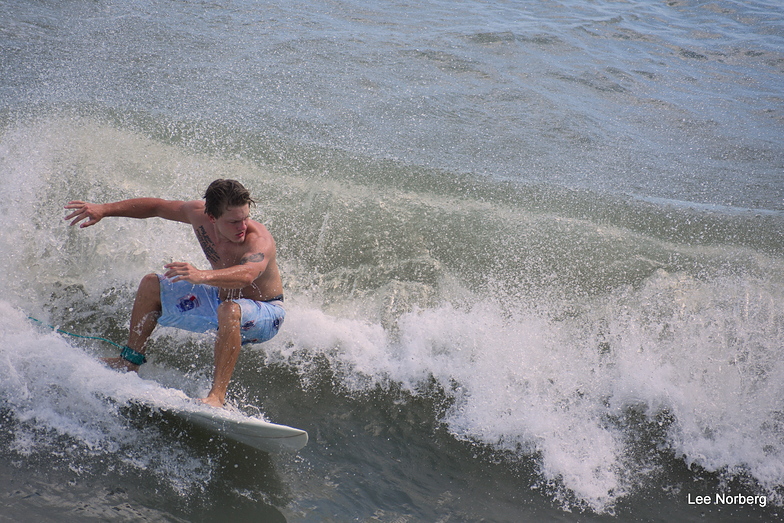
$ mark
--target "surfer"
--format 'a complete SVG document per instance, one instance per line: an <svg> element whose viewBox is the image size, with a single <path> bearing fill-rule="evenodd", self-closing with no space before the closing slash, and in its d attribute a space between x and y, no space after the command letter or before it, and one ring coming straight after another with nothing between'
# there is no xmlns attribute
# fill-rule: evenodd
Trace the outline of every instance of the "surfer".
<svg viewBox="0 0 784 523"><path fill-rule="evenodd" d="M217 331L214 349L214 373L211 391L200 401L216 407L224 407L226 391L239 355L242 343L267 341L276 335L284 319L282 282L276 261L275 241L264 225L250 219L250 205L255 204L246 188L236 181L219 179L209 185L203 200L176 201L153 198L138 198L103 204L71 201L64 208L72 211L64 220L71 220L71 226L81 222L80 228L89 227L110 216L144 219L154 217L190 224L212 270L200 270L186 262L173 262L165 265L165 274L147 274L140 283L133 306L128 340L119 357L103 359L113 368L130 371L138 371L139 366L146 361L145 344L157 325L170 326L196 332Z"/></svg>

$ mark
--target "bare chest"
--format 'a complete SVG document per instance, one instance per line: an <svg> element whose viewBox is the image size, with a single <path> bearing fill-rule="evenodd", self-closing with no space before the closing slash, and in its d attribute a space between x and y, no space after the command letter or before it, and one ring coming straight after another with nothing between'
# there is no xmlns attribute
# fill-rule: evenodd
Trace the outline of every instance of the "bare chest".
<svg viewBox="0 0 784 523"><path fill-rule="evenodd" d="M194 225L194 231L198 241L207 259L214 268L224 268L236 265L243 254L244 250L230 244L222 243L217 242L213 235L209 231L209 226L201 225Z"/></svg>

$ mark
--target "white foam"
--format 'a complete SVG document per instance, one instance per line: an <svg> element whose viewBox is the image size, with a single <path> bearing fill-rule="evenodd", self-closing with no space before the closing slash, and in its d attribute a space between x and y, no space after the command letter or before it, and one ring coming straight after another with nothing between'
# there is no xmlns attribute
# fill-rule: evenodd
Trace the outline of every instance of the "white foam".
<svg viewBox="0 0 784 523"><path fill-rule="evenodd" d="M651 463L635 461L631 432L650 432L665 422L665 441L650 441L648 445L668 444L671 454L713 472L749 473L773 500L776 486L784 479L783 447L777 430L784 373L784 364L778 354L782 341L781 296L770 292L763 283L729 277L706 281L660 271L640 288L625 288L609 297L592 300L584 311L562 318L535 313L510 312L487 300L465 309L446 304L401 315L394 336L373 322L329 316L319 310L290 304L286 327L274 344L282 357L302 365L303 376L311 371L298 354L302 349L328 357L348 387L355 390L395 381L416 395L432 376L456 402L444 419L454 436L516 453L539 456L542 477L565 500L571 497L599 512L610 510L619 498L644 484ZM631 411L641 413L648 427L623 424Z"/></svg>
<svg viewBox="0 0 784 523"><path fill-rule="evenodd" d="M784 368L780 352L784 342L784 300L780 261L742 252L755 262L736 274L709 270L698 278L685 272L658 272L638 285L614 289L599 297L529 304L523 297L502 295L462 307L470 295L457 284L420 295L442 297L426 306L403 303L394 315L367 306L384 300L383 295L326 306L297 293L287 295L288 314L281 334L263 348L268 354L298 367L305 385L317 368L316 357L326 358L346 391L361 391L393 382L417 395L432 377L455 402L444 419L454 436L538 460L544 484L565 499L571 497L602 513L644 480L645 463L635 465L629 445L630 431L646 432L646 427L625 426L623 420L634 410L646 424L663 423L664 442L673 455L707 470L749 474L770 494L784 481L784 451L780 437ZM53 290L70 284L83 289L80 309L89 309L107 289L134 287L141 276L175 256L202 260L188 228L156 220L120 220L83 230L68 229L61 206L71 198L102 199L150 195L183 198L192 187L228 169L228 164L188 154L134 135L91 124L72 133L59 133L69 122L55 121L6 132L0 142L0 171L8 203L0 203L7 224L0 237L0 263L7 270L0 278L4 299L0 304L0 392L18 420L36 422L100 452L131 444L143 434L128 434L111 401L123 403L144 386L138 378L109 371L56 335L37 332L23 316L45 312ZM34 452L39 432L22 430L14 434L17 451ZM289 281L318 281L312 276L289 259ZM721 260L720 246L688 253L697 260L701 254ZM115 317L128 302L104 306L103 315ZM147 463L146 459L128 452L130 462Z"/></svg>
<svg viewBox="0 0 784 523"><path fill-rule="evenodd" d="M128 418L119 410L150 393L163 402L170 394L173 401L179 401L176 391L142 379L134 373L121 374L104 366L93 356L71 345L58 334L41 332L29 322L23 312L0 300L0 395L3 407L9 409L14 425L10 448L21 456L28 456L38 453L49 455L51 459L67 457L69 467L77 473L91 474L94 468L104 463L120 463L136 471L154 474L176 491L185 494L201 489L212 473L211 464L197 457L175 442L160 445L161 434L151 427L129 429ZM97 462L89 457L102 456Z"/></svg>

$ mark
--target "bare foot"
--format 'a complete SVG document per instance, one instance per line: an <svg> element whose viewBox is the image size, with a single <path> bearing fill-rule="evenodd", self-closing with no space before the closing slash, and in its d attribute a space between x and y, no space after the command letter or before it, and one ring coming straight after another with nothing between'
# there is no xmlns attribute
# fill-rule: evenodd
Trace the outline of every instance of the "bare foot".
<svg viewBox="0 0 784 523"><path fill-rule="evenodd" d="M205 404L213 407L220 408L224 408L224 403L214 395L209 395L205 398L201 398L200 401Z"/></svg>
<svg viewBox="0 0 784 523"><path fill-rule="evenodd" d="M113 358L101 358L101 360L111 368L118 370L123 370L127 372L133 371L134 372L138 372L139 366L132 363L120 357L115 357Z"/></svg>

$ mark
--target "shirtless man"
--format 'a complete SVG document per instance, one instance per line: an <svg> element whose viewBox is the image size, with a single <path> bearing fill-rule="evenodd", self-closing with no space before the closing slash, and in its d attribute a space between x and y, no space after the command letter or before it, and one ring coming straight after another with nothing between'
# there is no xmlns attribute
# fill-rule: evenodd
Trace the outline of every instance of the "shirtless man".
<svg viewBox="0 0 784 523"><path fill-rule="evenodd" d="M249 193L239 182L232 180L215 180L208 188L203 201L173 201L154 198L139 198L104 204L96 204L79 201L69 202L64 208L74 211L64 218L74 225L82 221L80 228L92 226L105 217L116 216L142 219L156 217L190 224L211 266L212 270L200 270L185 261L166 264L164 275L149 274L141 280L132 311L129 338L119 357L104 359L113 368L136 371L145 360L145 343L157 324L198 332L217 331L214 353L214 374L212 388L203 402L221 408L225 403L226 391L239 355L241 343L268 341L277 333L284 318L282 283L277 265L274 239L263 225L249 218L250 205L254 203Z"/></svg>

